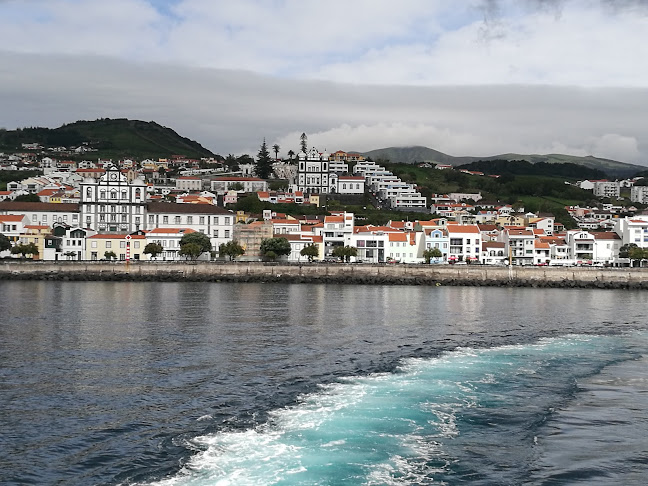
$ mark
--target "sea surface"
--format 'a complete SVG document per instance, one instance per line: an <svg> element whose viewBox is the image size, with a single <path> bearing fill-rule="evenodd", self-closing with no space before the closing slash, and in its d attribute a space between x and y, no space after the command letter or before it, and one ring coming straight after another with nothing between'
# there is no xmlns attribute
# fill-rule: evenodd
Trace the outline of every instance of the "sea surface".
<svg viewBox="0 0 648 486"><path fill-rule="evenodd" d="M36 282L0 282L0 485L231 485L644 485L648 477L648 293L637 291L445 287L204 283Z"/></svg>

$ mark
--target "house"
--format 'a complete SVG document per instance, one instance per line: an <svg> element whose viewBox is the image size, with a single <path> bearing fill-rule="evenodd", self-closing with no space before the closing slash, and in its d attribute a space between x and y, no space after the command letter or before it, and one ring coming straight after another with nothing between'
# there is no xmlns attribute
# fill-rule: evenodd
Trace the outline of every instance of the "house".
<svg viewBox="0 0 648 486"><path fill-rule="evenodd" d="M635 244L642 248L648 248L648 216L642 215L635 215L637 216L621 218L615 220L614 231L621 239L621 245ZM0 203L1 208L3 203Z"/></svg>
<svg viewBox="0 0 648 486"><path fill-rule="evenodd" d="M30 224L43 225L51 225L56 222L63 222L72 225L79 225L80 219L80 205L73 203L52 203L4 201L0 203L0 214L19 214L27 216L30 220Z"/></svg>
<svg viewBox="0 0 648 486"><path fill-rule="evenodd" d="M448 262L449 246L449 236L447 230L442 228L425 228L424 231L425 239L424 243L425 249L433 249L435 248L441 250L442 256L432 261L436 263Z"/></svg>
<svg viewBox="0 0 648 486"><path fill-rule="evenodd" d="M8 238L12 242L16 242L25 231L25 227L31 223L29 217L23 214L0 214L0 232Z"/></svg>
<svg viewBox="0 0 648 486"><path fill-rule="evenodd" d="M185 204L161 202L149 202L146 207L146 218L143 229L147 231L156 228L189 228L195 231L201 232L209 236L213 249L218 252L219 245L232 240L235 217L235 213L221 207L208 204Z"/></svg>
<svg viewBox="0 0 648 486"><path fill-rule="evenodd" d="M534 263L535 236L531 230L527 229L519 229L516 227L505 227L500 234L499 241L504 242L507 252L510 256L513 264L520 265L529 265Z"/></svg>
<svg viewBox="0 0 648 486"><path fill-rule="evenodd" d="M52 234L60 240L58 247L59 253L52 258L49 256L44 259L50 260L82 260L86 258L86 243L88 237L98 233L94 230L78 227L72 227L66 224L60 223L56 223L53 227Z"/></svg>
<svg viewBox="0 0 648 486"><path fill-rule="evenodd" d="M333 172L330 176L331 191L330 192L344 195L347 194L364 194L365 190L365 178L360 176L350 176L338 175Z"/></svg>
<svg viewBox="0 0 648 486"><path fill-rule="evenodd" d="M594 250L593 261L610 264L619 257L619 249L620 251L622 241L619 235L613 232L590 232L594 237Z"/></svg>
<svg viewBox="0 0 648 486"><path fill-rule="evenodd" d="M232 190L236 191L238 193L251 193L261 191L268 191L268 186L267 181L256 177L218 177L211 180L211 191L219 195L223 195Z"/></svg>
<svg viewBox="0 0 648 486"><path fill-rule="evenodd" d="M482 244L480 231L478 225L468 225L450 224L446 226L448 234L449 244L448 261L452 263L459 261L475 262L480 261Z"/></svg>
<svg viewBox="0 0 648 486"><path fill-rule="evenodd" d="M190 228L177 228L172 227L168 228L155 228L146 232L146 243L157 243L162 246L163 250L155 259L168 260L183 260L186 258L179 256L180 245L180 241L185 234L195 233L196 231Z"/></svg>
<svg viewBox="0 0 648 486"><path fill-rule="evenodd" d="M508 263L508 254L505 243L500 241L483 241L482 246L481 261L483 264L494 265L503 265Z"/></svg>
<svg viewBox="0 0 648 486"><path fill-rule="evenodd" d="M325 251L325 257L331 256L333 249L337 246L343 246L348 245L354 230L354 217L353 213L342 212L333 214L325 217L323 228L319 229L319 234L323 235L323 240Z"/></svg>
<svg viewBox="0 0 648 486"><path fill-rule="evenodd" d="M594 252L595 240L594 235L586 231L580 230L570 230L566 232L565 239L569 249L569 258L578 261L591 261L594 257Z"/></svg>
<svg viewBox="0 0 648 486"><path fill-rule="evenodd" d="M261 242L265 239L273 237L273 226L271 222L267 221L257 221L247 224L236 224L233 229L233 240L237 241L243 248L246 252L240 258L240 260L253 261L260 260L262 257L260 250Z"/></svg>
<svg viewBox="0 0 648 486"><path fill-rule="evenodd" d="M203 183L202 179L198 177L187 176L183 176L176 179L176 189L183 191L195 191L197 192L202 190Z"/></svg>
<svg viewBox="0 0 648 486"><path fill-rule="evenodd" d="M38 249L38 253L32 256L35 261L36 260L42 259L45 252L45 236L51 235L51 227L46 225L25 225L23 233L19 235L18 243L27 245L33 243Z"/></svg>
<svg viewBox="0 0 648 486"><path fill-rule="evenodd" d="M126 261L128 256L130 260L145 260L147 256L143 252L146 245L146 236L139 234L95 234L87 238L85 260L97 260L104 259L106 252L114 252L118 260Z"/></svg>

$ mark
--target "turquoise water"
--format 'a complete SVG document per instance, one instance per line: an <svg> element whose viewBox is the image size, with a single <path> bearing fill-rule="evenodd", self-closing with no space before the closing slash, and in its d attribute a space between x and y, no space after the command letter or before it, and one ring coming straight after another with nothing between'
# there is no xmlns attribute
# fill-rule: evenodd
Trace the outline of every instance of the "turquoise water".
<svg viewBox="0 0 648 486"><path fill-rule="evenodd" d="M648 428L646 363L642 355L648 342L646 333L622 336L596 336L574 335L543 339L534 344L504 346L487 349L462 348L431 359L407 359L393 372L345 379L299 398L298 404L272 412L268 422L247 430L212 434L195 438L191 443L199 451L179 475L156 484L177 485L346 485L477 484L563 484L582 481L591 484L643 484L648 474Z"/></svg>
<svg viewBox="0 0 648 486"><path fill-rule="evenodd" d="M326 285L93 282L0 282L0 484L5 485L310 485L643 485L648 474L647 293L634 291Z"/></svg>

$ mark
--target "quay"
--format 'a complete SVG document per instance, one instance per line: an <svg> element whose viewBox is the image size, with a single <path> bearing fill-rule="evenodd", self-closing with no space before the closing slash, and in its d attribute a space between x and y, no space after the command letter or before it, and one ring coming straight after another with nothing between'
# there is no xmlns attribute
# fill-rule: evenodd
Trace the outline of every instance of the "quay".
<svg viewBox="0 0 648 486"><path fill-rule="evenodd" d="M0 280L102 281L193 281L216 282L265 282L399 285L533 287L623 289L648 289L648 268L558 267L463 265L350 264L334 263L208 262L106 262L78 261L56 262L32 261L5 261L0 264Z"/></svg>

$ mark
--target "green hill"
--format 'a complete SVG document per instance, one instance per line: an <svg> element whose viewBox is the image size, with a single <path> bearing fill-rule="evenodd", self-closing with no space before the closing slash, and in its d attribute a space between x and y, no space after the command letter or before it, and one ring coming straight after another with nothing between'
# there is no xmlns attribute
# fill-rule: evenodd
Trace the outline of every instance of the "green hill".
<svg viewBox="0 0 648 486"><path fill-rule="evenodd" d="M75 147L85 144L98 151L92 153L93 157L112 158L132 157L140 159L149 158L168 157L172 155L182 155L193 158L212 157L213 153L196 142L178 134L173 130L153 122L123 119L113 119L106 118L93 121L78 121L54 129L35 127L0 132L0 147L4 150L22 150L22 143L37 143L45 147Z"/></svg>
<svg viewBox="0 0 648 486"><path fill-rule="evenodd" d="M500 160L525 160L534 164L540 162L555 164L569 163L584 166L591 169L601 170L611 177L625 177L632 176L641 171L645 171L646 167L590 156L583 157L560 154L548 154L544 155L534 154L527 155L510 153L484 157L466 156L456 157L422 146L412 147L392 147L374 150L362 154L365 156L370 157L374 160L384 159L396 163L404 163L411 164L425 162L457 166L479 161Z"/></svg>

